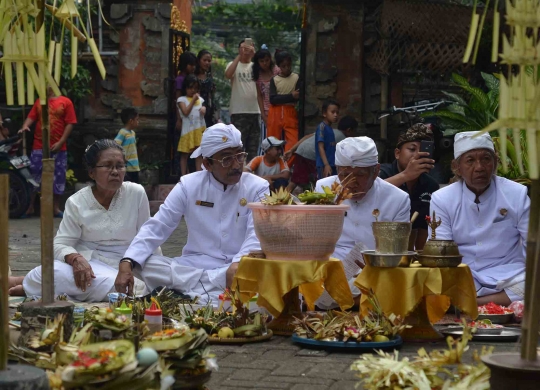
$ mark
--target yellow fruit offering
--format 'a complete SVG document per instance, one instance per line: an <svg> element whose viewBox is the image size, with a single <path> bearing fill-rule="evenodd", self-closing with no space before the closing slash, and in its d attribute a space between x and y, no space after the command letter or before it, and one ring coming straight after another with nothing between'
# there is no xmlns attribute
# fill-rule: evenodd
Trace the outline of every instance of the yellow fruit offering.
<svg viewBox="0 0 540 390"><path fill-rule="evenodd" d="M386 336L382 335L375 335L373 339L374 342L388 342L389 340L390 339Z"/></svg>
<svg viewBox="0 0 540 390"><path fill-rule="evenodd" d="M219 330L218 335L219 338L232 338L234 337L234 333L232 329L228 327L224 327Z"/></svg>

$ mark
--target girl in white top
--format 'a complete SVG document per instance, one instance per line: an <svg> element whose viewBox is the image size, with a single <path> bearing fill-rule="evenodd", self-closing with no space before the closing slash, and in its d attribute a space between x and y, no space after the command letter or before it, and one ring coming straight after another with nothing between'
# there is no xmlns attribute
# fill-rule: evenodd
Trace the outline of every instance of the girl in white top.
<svg viewBox="0 0 540 390"><path fill-rule="evenodd" d="M182 130L180 139L178 145L178 150L181 154L181 174L182 176L188 173L187 163L189 155L201 144L202 134L206 128L205 119L206 107L203 106L204 99L198 95L199 87L199 80L194 75L190 75L185 78L182 89L182 96L177 99L177 103L180 115L182 119ZM202 158L196 158L196 164L197 170L201 171Z"/></svg>
<svg viewBox="0 0 540 390"><path fill-rule="evenodd" d="M150 218L149 204L144 188L140 185L129 182L123 182L126 165L122 148L112 140L99 140L87 149L85 157L90 176L96 183L92 186L86 187L69 198L66 203L64 216L54 241L54 253L55 295L65 294L73 300L94 302L106 300L108 292L115 292L114 284L120 260L143 224ZM41 295L41 267L37 267L29 272L24 278L10 278L10 285L16 286L9 291L14 295L23 292L28 296ZM139 280L135 280L135 294L146 294L146 286ZM157 249L156 254L162 253Z"/></svg>

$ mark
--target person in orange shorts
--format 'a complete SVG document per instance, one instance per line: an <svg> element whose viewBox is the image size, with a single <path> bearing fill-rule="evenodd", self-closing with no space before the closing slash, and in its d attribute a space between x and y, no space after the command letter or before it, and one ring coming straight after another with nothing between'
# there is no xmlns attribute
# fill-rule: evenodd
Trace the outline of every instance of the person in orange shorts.
<svg viewBox="0 0 540 390"><path fill-rule="evenodd" d="M285 151L288 151L298 140L298 115L295 106L299 98L299 75L292 72L292 57L287 51L276 51L275 58L276 64L280 69L280 73L272 78L270 82L270 107L267 122L267 137L274 137L280 140L286 140Z"/></svg>

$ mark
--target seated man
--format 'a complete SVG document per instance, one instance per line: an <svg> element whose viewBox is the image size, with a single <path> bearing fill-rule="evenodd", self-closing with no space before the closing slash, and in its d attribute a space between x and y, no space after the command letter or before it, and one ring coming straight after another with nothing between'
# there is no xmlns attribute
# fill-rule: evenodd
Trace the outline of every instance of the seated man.
<svg viewBox="0 0 540 390"><path fill-rule="evenodd" d="M254 230L252 214L246 205L250 202L258 202L269 190L267 181L249 173L241 173L246 156L242 149L241 134L233 125L216 124L205 131L202 138L201 146L192 154L192 158L202 156L205 170L183 176L167 198L157 214L143 225L121 261L115 285L118 292L132 291L134 274L141 278L151 290L163 285L194 297L199 296L204 300L211 300L214 305L218 306L218 297L226 287L230 286L241 257L253 250L260 250L260 245ZM171 258L153 255L153 251L167 240L177 227L183 216L188 227L188 239L180 257Z"/></svg>
<svg viewBox="0 0 540 390"><path fill-rule="evenodd" d="M338 175L325 178L317 181L316 191L323 191L322 186L331 186L336 180L342 181L350 175L347 186L353 194L353 198L345 201L350 207L346 214L344 221L343 231L337 243L332 257L337 258L344 261L357 242L363 243L366 249L375 250L375 241L371 225L375 220L373 213L375 209L379 210L378 221L383 222L408 222L410 217L410 202L407 193L379 178L378 152L374 141L367 137L351 137L345 139L337 144L335 158ZM359 295L359 290L351 284L361 269L359 264L353 261L344 263L346 275L354 295ZM328 307L323 302L319 301L318 307ZM362 263L363 259L353 259Z"/></svg>
<svg viewBox="0 0 540 390"><path fill-rule="evenodd" d="M527 195L527 187L496 175L497 160L492 139L487 133L476 138L472 138L477 132L456 133L454 144L454 158L452 167L458 181L434 193L431 202L431 212L435 211L437 220L441 217L442 223L436 230L436 239L455 240L463 257L463 262L471 268L477 292L477 299L479 306L491 302L501 305L507 305L516 300L522 300L524 295L525 263L525 251L529 219L530 200Z"/></svg>
<svg viewBox="0 0 540 390"><path fill-rule="evenodd" d="M433 141L433 135L429 127L421 123L416 123L399 137L395 152L395 159L393 163L381 165L379 177L403 190L409 194L411 205L411 216L416 210L419 214L412 227L411 240L409 250L422 250L428 237L426 217L429 213L431 194L439 189L439 184L428 174L436 162L430 158L429 153L420 151L421 141Z"/></svg>

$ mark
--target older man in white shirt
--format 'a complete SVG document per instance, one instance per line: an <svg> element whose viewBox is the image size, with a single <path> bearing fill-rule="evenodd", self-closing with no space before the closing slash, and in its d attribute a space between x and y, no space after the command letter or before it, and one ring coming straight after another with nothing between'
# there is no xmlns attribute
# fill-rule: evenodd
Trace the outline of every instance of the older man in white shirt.
<svg viewBox="0 0 540 390"><path fill-rule="evenodd" d="M454 240L458 246L464 262L471 268L477 291L477 299L479 306L491 302L501 305L507 305L516 300L522 300L524 293L526 240L528 231L530 200L525 186L495 175L497 168L497 159L490 135L472 131L459 133L455 136L453 170L460 180L432 194L431 212L435 211L437 218L441 218L442 224L436 229L437 239Z"/></svg>
<svg viewBox="0 0 540 390"><path fill-rule="evenodd" d="M375 241L372 230L372 224L375 220L373 212L376 208L379 212L378 220L388 222L408 222L410 217L410 201L407 193L378 177L380 165L378 161L378 152L374 141L368 137L350 137L338 143L336 147L335 162L338 174L317 181L316 190L323 191L321 186L330 186L336 181L343 181L347 177L348 187L354 195L351 199L345 201L350 207L346 214L344 221L343 231L336 245L335 250L332 256L343 261L347 277L354 295L359 295L359 290L353 285L354 277L359 273L361 269L357 262L362 263L362 259L354 258L348 255L357 243L362 243L365 249L375 250ZM327 307L322 298L317 304L321 307Z"/></svg>
<svg viewBox="0 0 540 390"><path fill-rule="evenodd" d="M232 125L217 124L207 129L203 135L201 146L193 153L192 157L202 156L205 170L184 176L171 192L157 214L143 225L121 261L115 285L119 292L132 291L133 273L142 279L151 290L163 285L194 297L199 296L203 301L211 300L214 305L218 304L218 296L232 281L241 257L253 250L260 250L260 245L254 231L251 211L247 207L247 203L260 201L264 194L269 192L268 182L252 174L242 172L246 154L242 151L241 133ZM170 258L152 255L153 250L166 241L176 228L183 215L187 224L188 239L180 257Z"/></svg>

